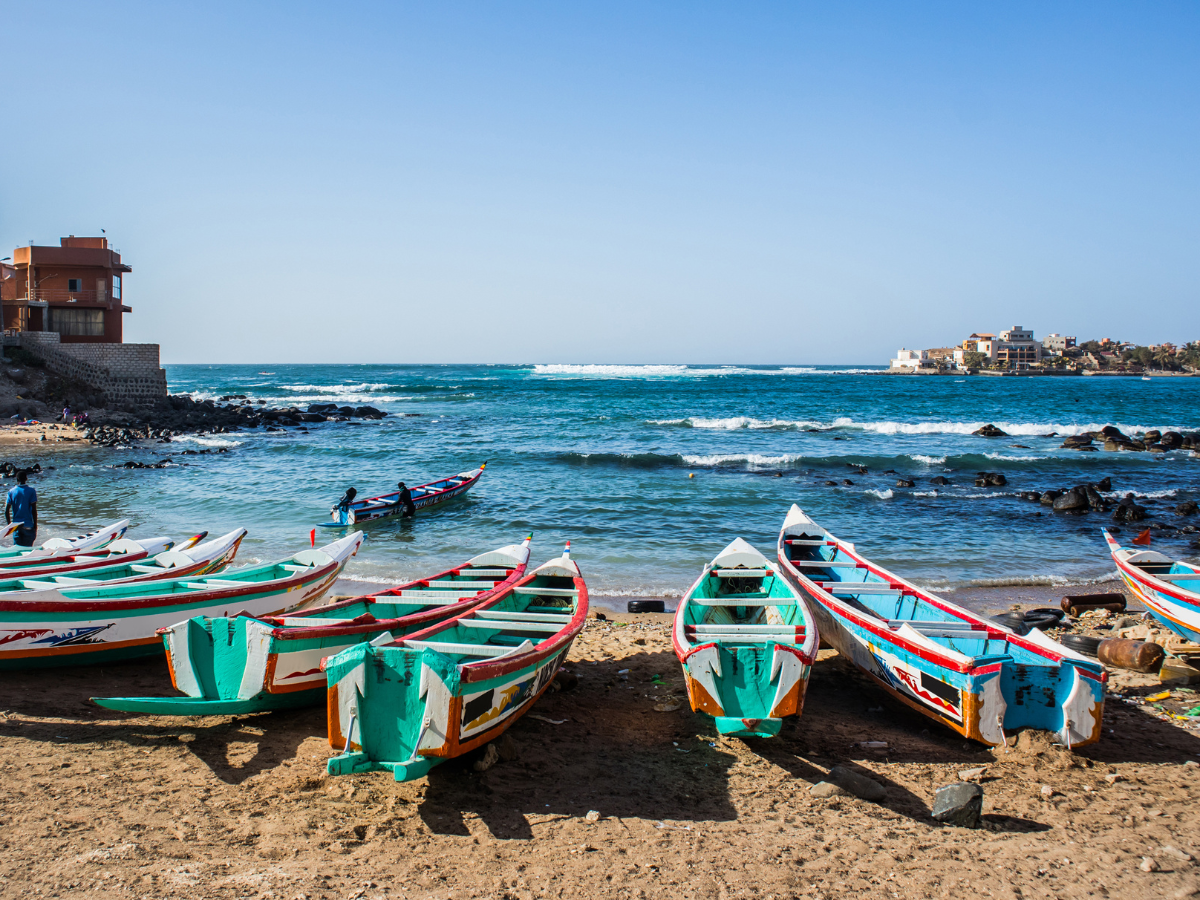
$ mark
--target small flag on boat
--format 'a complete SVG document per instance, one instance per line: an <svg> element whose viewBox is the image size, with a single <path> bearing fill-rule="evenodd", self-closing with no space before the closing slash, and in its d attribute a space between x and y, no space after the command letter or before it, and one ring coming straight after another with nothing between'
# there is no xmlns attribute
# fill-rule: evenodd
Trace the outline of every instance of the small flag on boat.
<svg viewBox="0 0 1200 900"><path fill-rule="evenodd" d="M564 558L568 558L570 554L570 541L568 540L565 547L563 555Z"/></svg>
<svg viewBox="0 0 1200 900"><path fill-rule="evenodd" d="M310 547L315 547L315 541L316 533L315 528L310 531Z"/></svg>
<svg viewBox="0 0 1200 900"><path fill-rule="evenodd" d="M1132 541L1133 544L1148 546L1151 544L1151 533L1150 529L1145 529L1135 537Z"/></svg>

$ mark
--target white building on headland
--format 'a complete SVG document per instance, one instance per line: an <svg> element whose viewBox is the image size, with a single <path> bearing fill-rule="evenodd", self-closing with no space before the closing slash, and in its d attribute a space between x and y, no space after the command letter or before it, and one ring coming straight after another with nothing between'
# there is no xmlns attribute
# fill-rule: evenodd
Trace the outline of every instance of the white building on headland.
<svg viewBox="0 0 1200 900"><path fill-rule="evenodd" d="M1064 336L1057 333L1052 333L1043 340L1042 345L1045 351L1052 355L1061 356L1066 350L1074 348L1077 344L1075 336Z"/></svg>
<svg viewBox="0 0 1200 900"><path fill-rule="evenodd" d="M908 350L903 348L898 351L897 357L890 360L890 370L912 370L936 367L936 363L929 358L927 351Z"/></svg>

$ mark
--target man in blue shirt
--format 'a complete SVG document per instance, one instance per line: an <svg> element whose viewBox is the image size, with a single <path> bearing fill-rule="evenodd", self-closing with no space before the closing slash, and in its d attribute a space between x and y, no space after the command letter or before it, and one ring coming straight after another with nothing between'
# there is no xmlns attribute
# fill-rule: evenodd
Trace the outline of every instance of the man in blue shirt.
<svg viewBox="0 0 1200 900"><path fill-rule="evenodd" d="M17 522L20 526L14 534L14 545L32 547L37 534L37 495L35 489L27 485L27 473L21 470L17 475L18 484L9 491L5 511L6 523Z"/></svg>

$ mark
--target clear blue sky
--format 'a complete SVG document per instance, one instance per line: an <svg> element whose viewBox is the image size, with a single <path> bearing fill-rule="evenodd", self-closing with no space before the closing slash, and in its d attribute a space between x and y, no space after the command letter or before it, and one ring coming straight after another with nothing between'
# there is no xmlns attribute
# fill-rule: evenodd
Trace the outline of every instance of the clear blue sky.
<svg viewBox="0 0 1200 900"><path fill-rule="evenodd" d="M135 271L126 280L126 339L162 343L164 362L652 362L881 363L898 348L933 346L1020 323L1037 331L1148 341L1200 339L1200 4L1188 3L427 3L423 4L21 3L1 2L4 133L0 140L0 256L20 244L106 231Z"/></svg>

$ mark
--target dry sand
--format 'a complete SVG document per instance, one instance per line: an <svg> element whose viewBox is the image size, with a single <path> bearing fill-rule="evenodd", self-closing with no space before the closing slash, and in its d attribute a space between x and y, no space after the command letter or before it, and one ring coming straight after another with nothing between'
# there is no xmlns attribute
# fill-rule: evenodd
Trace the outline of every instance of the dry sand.
<svg viewBox="0 0 1200 900"><path fill-rule="evenodd" d="M385 773L327 778L324 709L190 720L131 716L91 706L89 695L170 694L164 660L90 669L4 673L0 721L0 771L4 776L0 896L360 898L705 897L1188 897L1200 889L1198 794L1200 736L1145 704L1109 701L1103 741L1074 755L1039 733L1024 733L1007 752L973 745L889 699L827 650L814 668L804 715L774 740L718 739L706 717L689 712L669 637L669 616L590 621L569 657L579 686L549 694L510 730L506 759L478 774L471 759L447 763L415 783L397 784ZM929 816L934 789L983 766L985 829L969 830L938 825ZM835 764L856 767L887 787L881 805L849 797L813 799L809 787ZM1131 697L1157 690L1150 678L1123 691ZM861 741L887 741L885 751L858 751Z"/></svg>

